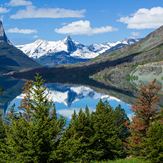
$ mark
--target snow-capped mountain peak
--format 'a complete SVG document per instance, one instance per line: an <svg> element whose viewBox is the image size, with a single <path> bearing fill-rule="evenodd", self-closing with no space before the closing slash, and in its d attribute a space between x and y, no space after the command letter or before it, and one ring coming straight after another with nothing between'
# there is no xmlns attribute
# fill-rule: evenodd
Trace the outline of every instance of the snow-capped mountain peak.
<svg viewBox="0 0 163 163"><path fill-rule="evenodd" d="M17 47L30 57L36 59L41 57L46 56L50 54L55 53L62 51L68 52L67 43L66 41L65 43L65 38L62 42L62 40L56 41L49 41L38 39L40 40L36 40L35 42L23 45L18 45Z"/></svg>
<svg viewBox="0 0 163 163"><path fill-rule="evenodd" d="M140 40L141 39L128 38L130 39L126 39L122 40L121 44L122 43L127 45L131 45L134 44Z"/></svg>
<svg viewBox="0 0 163 163"><path fill-rule="evenodd" d="M68 43L66 42L73 41L70 35L69 35L63 39L63 42Z"/></svg>
<svg viewBox="0 0 163 163"><path fill-rule="evenodd" d="M72 39L70 36L67 36L63 41L66 46L67 44L67 51L70 53L74 52L76 49L77 51L76 42L73 40Z"/></svg>
<svg viewBox="0 0 163 163"><path fill-rule="evenodd" d="M80 43L73 40L72 39L70 36L68 36L62 40L56 41L50 41L42 40L40 39L35 41L35 42L23 45L18 45L17 47L30 57L36 59L47 56L51 55L55 55L57 53L63 52L68 54L68 55L73 57L85 59L89 59L93 58L97 56L98 55L88 49L86 45L80 44Z"/></svg>
<svg viewBox="0 0 163 163"><path fill-rule="evenodd" d="M107 51L111 51L119 49L127 45L130 45L135 43L140 40L130 39L126 39L121 41L113 42L114 43L109 42L97 44L93 44L89 46L85 45L73 40L70 36L68 36L62 40L56 41L48 41L39 39L32 43L27 44L23 45L18 45L17 47L30 57L36 60L38 60L42 64L51 65L63 63L74 63L88 60L94 58L103 53Z"/></svg>

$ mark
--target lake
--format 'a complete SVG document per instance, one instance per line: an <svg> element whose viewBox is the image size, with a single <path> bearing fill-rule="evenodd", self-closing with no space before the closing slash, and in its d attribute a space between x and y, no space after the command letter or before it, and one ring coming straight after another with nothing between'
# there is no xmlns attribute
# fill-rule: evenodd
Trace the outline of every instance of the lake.
<svg viewBox="0 0 163 163"><path fill-rule="evenodd" d="M94 111L96 106L100 99L108 101L112 107L116 107L120 104L125 110L129 117L132 115L131 106L131 105L125 102L124 102L118 98L108 94L109 93L103 93L106 91L98 91L88 86L82 85L67 84L51 83L47 83L46 86L48 88L49 92L49 96L50 98L54 103L56 107L57 114L65 117L70 120L72 113L73 115L74 109L77 113L80 109L84 109L87 105L91 111ZM19 107L21 101L23 97L22 92L24 81L11 78L0 77L0 86L4 88L4 90L5 90L3 94L0 98L0 102L1 108L3 108L5 114L10 111L11 108L14 104L15 111L18 112L20 111Z"/></svg>

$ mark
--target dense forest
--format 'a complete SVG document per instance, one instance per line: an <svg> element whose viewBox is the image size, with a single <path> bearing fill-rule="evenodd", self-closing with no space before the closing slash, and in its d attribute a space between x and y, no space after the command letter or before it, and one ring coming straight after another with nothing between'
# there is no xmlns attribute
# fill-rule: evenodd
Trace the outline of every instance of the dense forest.
<svg viewBox="0 0 163 163"><path fill-rule="evenodd" d="M26 82L23 93L25 94L20 107L21 111L19 114L14 112L14 108L11 108L9 113L5 117L0 119L0 162L24 163L28 163L65 162L81 162L85 163L90 162L97 162L121 159L127 159L135 158L153 163L159 163L163 162L163 141L162 137L163 133L163 109L158 105L159 101L159 92L161 88L155 80L146 85L142 85L139 90L139 94L132 107L134 115L131 120L120 105L115 108L112 108L107 101L100 100L96 107L94 112L90 112L87 106L84 111L82 108L78 113L74 111L70 122L68 124L65 118L56 114L56 109L53 103L49 100L47 88L44 85L44 81L41 76L36 75L35 80Z"/></svg>

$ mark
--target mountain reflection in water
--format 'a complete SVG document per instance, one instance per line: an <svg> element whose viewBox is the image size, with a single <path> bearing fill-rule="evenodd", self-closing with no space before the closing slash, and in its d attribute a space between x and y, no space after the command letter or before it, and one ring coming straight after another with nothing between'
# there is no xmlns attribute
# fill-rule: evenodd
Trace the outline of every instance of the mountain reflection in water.
<svg viewBox="0 0 163 163"><path fill-rule="evenodd" d="M58 114L70 119L75 109L76 113L77 112L82 108L83 110L86 106L87 105L91 111L94 111L97 104L100 99L107 100L110 104L111 106L115 107L119 105L119 104L125 109L127 114L131 117L132 113L130 109L131 108L130 105L116 98L105 94L99 93L88 87L80 85L68 85L52 83L50 83L45 85L47 86L49 93L49 98L55 103L56 109ZM8 112L14 104L15 108L15 111L18 112L21 110L19 109L20 103L23 97L23 94L20 94L10 102L7 108L7 112Z"/></svg>

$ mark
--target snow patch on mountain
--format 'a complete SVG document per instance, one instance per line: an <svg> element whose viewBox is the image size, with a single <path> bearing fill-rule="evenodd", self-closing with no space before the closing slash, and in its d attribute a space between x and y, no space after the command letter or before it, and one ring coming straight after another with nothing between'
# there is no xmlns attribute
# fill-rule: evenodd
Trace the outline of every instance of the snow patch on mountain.
<svg viewBox="0 0 163 163"><path fill-rule="evenodd" d="M67 47L67 45L62 41L51 41L41 40L37 40L34 42L29 44L23 45L18 45L17 48L19 48L21 50L30 57L36 59L41 57L44 56L48 55L52 53L56 53L62 51L68 52Z"/></svg>
<svg viewBox="0 0 163 163"><path fill-rule="evenodd" d="M49 57L51 57L51 60L55 60L55 56L57 57L58 54L62 56L62 52L65 56L65 54L70 57L74 58L85 59L90 59L94 58L103 53L107 51L112 48L115 48L112 50L115 50L123 47L127 45L131 45L139 41L139 39L126 39L122 41L113 42L113 43L108 42L104 43L97 44L88 45L90 46L85 45L73 40L70 36L69 36L65 38L65 39L57 41L56 41L36 40L35 42L28 44L22 45L18 45L17 48L18 48L24 52L27 55L32 58L36 60L40 60L43 58L45 63L46 56L47 58L48 56L47 60L49 61Z"/></svg>

